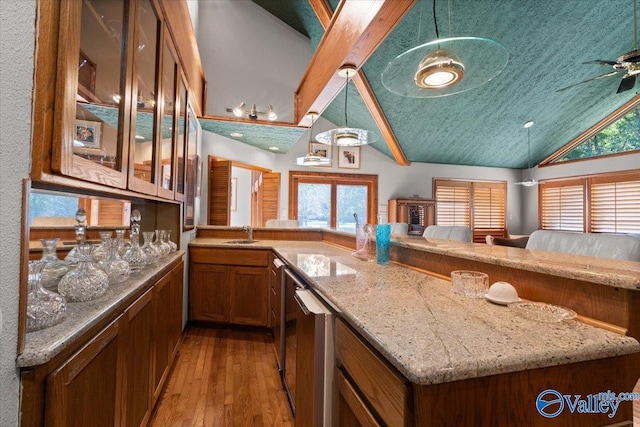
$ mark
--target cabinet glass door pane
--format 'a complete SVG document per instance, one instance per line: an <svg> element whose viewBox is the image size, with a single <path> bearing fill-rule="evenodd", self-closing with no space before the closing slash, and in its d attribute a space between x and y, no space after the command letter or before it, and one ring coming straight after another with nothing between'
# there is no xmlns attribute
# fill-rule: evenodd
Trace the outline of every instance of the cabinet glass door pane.
<svg viewBox="0 0 640 427"><path fill-rule="evenodd" d="M119 104L124 87L123 80L124 67L122 61L126 35L124 7L126 2L107 0L82 1L80 32L80 51L78 61L78 87L76 95L76 107L73 149L74 154L113 169L120 169L122 152L118 140L118 130L122 123L122 110Z"/></svg>
<svg viewBox="0 0 640 427"><path fill-rule="evenodd" d="M163 103L161 127L161 148L160 152L161 172L161 187L170 190L174 189L172 165L174 141L174 128L173 124L175 107L176 91L175 87L176 75L176 64L170 49L167 44L164 48L162 82L162 95Z"/></svg>
<svg viewBox="0 0 640 427"><path fill-rule="evenodd" d="M184 82L180 78L179 87L179 106L178 129L178 136L176 141L177 145L176 150L176 166L177 170L175 174L176 178L175 186L177 195L185 195L185 148L187 141L187 113L187 91Z"/></svg>
<svg viewBox="0 0 640 427"><path fill-rule="evenodd" d="M136 48L134 52L134 61L136 73L137 95L137 101L134 106L135 116L135 136L132 142L133 148L134 177L147 182L154 182L153 156L154 152L154 131L156 98L156 65L158 32L159 24L153 8L148 0L143 0L138 3L136 14L138 18Z"/></svg>
<svg viewBox="0 0 640 427"><path fill-rule="evenodd" d="M300 183L298 186L298 218L301 227L324 228L329 228L331 225L331 184Z"/></svg>
<svg viewBox="0 0 640 427"><path fill-rule="evenodd" d="M337 185L336 204L336 213L337 221L336 228L341 231L351 232L356 233L354 213L358 214L359 222L365 223L368 216L367 207L368 193L368 189L366 185Z"/></svg>

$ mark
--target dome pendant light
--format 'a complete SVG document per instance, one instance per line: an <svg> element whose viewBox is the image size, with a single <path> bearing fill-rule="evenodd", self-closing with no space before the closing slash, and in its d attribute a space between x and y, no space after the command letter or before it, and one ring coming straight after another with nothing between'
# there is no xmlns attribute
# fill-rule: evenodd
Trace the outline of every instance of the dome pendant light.
<svg viewBox="0 0 640 427"><path fill-rule="evenodd" d="M530 128L535 123L532 121L528 121L522 126L527 129L528 151L528 164L529 178L523 181L515 183L517 185L521 185L525 187L532 187L538 184L537 180L534 179L532 175L531 162L531 152L530 147L531 143L530 138Z"/></svg>
<svg viewBox="0 0 640 427"><path fill-rule="evenodd" d="M310 151L309 153L302 157L299 157L291 161L292 164L302 166L331 166L331 158L319 156ZM309 147L313 140L313 125L318 116L318 113L314 112L307 113L307 117L311 119L310 135L309 140Z"/></svg>
<svg viewBox="0 0 640 427"><path fill-rule="evenodd" d="M323 132L316 136L317 142L327 145L348 146L357 146L366 145L375 142L378 137L375 133L367 130L356 128L352 128L348 127L347 113L348 99L348 87L349 79L355 75L357 71L356 67L352 65L344 65L338 72L339 76L346 78L345 91L345 125L342 127Z"/></svg>
<svg viewBox="0 0 640 427"><path fill-rule="evenodd" d="M475 88L495 78L505 68L508 58L508 53L500 43L491 39L478 37L455 37L440 39L436 14L436 0L433 0L433 14L436 40L414 47L399 55L388 64L382 74L382 83L386 89L400 96L420 98L440 97L462 92ZM449 33L451 30L450 0L449 1ZM420 12L419 40L422 12Z"/></svg>

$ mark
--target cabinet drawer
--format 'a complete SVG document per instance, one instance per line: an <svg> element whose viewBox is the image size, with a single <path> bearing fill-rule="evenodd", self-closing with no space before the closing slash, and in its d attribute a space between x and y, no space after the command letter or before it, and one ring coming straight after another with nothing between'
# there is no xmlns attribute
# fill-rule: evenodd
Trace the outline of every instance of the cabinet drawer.
<svg viewBox="0 0 640 427"><path fill-rule="evenodd" d="M410 385L406 379L384 360L347 326L342 319L336 319L336 356L338 360L338 365L342 366L353 380L365 399L375 410L384 423L391 426L403 426L410 425Z"/></svg>
<svg viewBox="0 0 640 427"><path fill-rule="evenodd" d="M201 248L190 248L190 256L191 262L198 263L229 265L254 266L259 267L266 267L269 262L269 251L263 250L239 249L223 249Z"/></svg>

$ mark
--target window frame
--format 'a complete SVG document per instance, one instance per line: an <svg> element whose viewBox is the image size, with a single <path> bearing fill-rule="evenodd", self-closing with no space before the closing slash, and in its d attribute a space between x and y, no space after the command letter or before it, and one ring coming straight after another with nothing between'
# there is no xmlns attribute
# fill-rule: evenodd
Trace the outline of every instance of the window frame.
<svg viewBox="0 0 640 427"><path fill-rule="evenodd" d="M507 221L508 214L507 210L508 190L507 181L497 180L474 180L446 178L433 178L433 198L436 202L436 224L438 224L438 215L440 211L440 207L438 206L437 191L438 186L443 184L452 186L469 188L469 198L468 202L469 210L469 228L471 228L473 236L473 242L485 242L486 236L491 235L495 237L504 237L508 236ZM502 220L503 226L500 228L475 228L475 212L476 208L475 197L475 188L501 188L504 194L503 203L503 216Z"/></svg>
<svg viewBox="0 0 640 427"><path fill-rule="evenodd" d="M336 193L338 185L362 185L367 186L368 191L367 210L367 215L366 222L372 224L377 223L378 189L378 176L366 174L347 174L311 171L289 171L289 192L288 215L289 219L298 219L298 183L313 184L331 184L331 214L330 227L335 228L337 224L336 205Z"/></svg>
<svg viewBox="0 0 640 427"><path fill-rule="evenodd" d="M640 180L640 169L634 169L625 171L586 175L546 180L540 181L538 191L538 228L543 230L542 204L543 206L543 192L545 188L573 186L581 184L583 188L583 227L582 232L587 233L594 233L593 215L592 208L592 185L618 183ZM617 233L617 231L599 231L596 233ZM618 232L621 234L626 234L626 232ZM569 231L567 230L558 230L561 231Z"/></svg>

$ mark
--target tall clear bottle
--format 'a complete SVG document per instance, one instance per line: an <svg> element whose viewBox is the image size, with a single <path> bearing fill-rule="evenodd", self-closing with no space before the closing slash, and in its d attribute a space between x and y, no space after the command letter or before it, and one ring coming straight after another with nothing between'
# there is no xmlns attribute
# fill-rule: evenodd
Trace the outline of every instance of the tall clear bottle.
<svg viewBox="0 0 640 427"><path fill-rule="evenodd" d="M139 223L141 219L140 213L137 209L132 211L131 218L130 241L130 245L122 258L129 263L132 272L137 272L145 268L148 263L148 257L142 249L139 243L139 239L140 227Z"/></svg>
<svg viewBox="0 0 640 427"><path fill-rule="evenodd" d="M68 254L65 258L65 261L69 263L74 265L79 262L78 246L86 243L86 233L87 229L86 220L86 211L81 208L76 211L76 223L75 228L76 240L76 244Z"/></svg>
<svg viewBox="0 0 640 427"><path fill-rule="evenodd" d="M57 257L57 245L59 241L59 238L51 238L49 239L40 239L43 249L43 254L41 259L44 263L41 280L42 286L49 291L57 292L58 283L63 276L69 271L69 267L67 263Z"/></svg>

